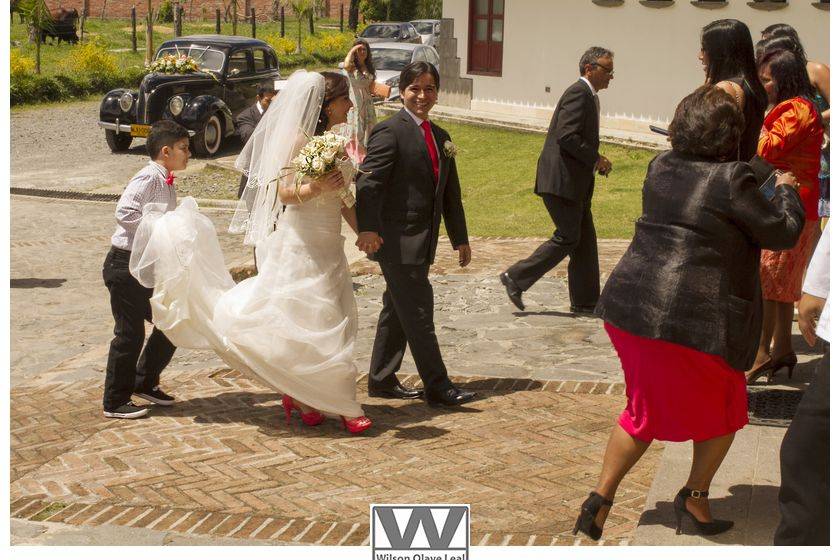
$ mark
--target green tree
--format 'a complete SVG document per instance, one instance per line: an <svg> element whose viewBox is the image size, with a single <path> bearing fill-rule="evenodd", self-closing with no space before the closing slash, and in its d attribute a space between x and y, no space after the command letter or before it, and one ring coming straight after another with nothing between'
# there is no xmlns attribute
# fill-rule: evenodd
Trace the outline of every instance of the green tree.
<svg viewBox="0 0 840 560"><path fill-rule="evenodd" d="M17 10L34 35L35 43L35 74L41 74L41 45L44 32L54 29L54 21L45 0L20 0L17 6Z"/></svg>
<svg viewBox="0 0 840 560"><path fill-rule="evenodd" d="M415 17L418 19L440 19L442 16L442 0L418 0L417 4Z"/></svg>
<svg viewBox="0 0 840 560"><path fill-rule="evenodd" d="M314 14L315 10L321 7L322 0L286 0L286 5L292 9L297 19L298 26L297 49L298 53L302 52L302 32L303 20L312 17L314 20ZM311 26L314 32L314 21Z"/></svg>

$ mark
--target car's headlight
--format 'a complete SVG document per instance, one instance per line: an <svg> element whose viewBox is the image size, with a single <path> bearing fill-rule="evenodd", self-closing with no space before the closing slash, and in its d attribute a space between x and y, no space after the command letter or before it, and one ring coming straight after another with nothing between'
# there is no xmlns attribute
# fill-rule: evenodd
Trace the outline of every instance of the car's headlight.
<svg viewBox="0 0 840 560"><path fill-rule="evenodd" d="M131 109L134 101L133 95L129 92L125 92L119 99L119 105L122 111L127 112Z"/></svg>
<svg viewBox="0 0 840 560"><path fill-rule="evenodd" d="M169 102L169 110L173 116L178 116L182 111L184 107L184 99L180 96L176 96L171 98Z"/></svg>

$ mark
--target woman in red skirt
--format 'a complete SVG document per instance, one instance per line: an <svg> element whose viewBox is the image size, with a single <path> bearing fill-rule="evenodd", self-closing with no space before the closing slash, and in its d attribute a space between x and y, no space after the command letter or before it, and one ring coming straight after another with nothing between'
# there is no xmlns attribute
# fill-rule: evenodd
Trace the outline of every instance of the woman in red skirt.
<svg viewBox="0 0 840 560"><path fill-rule="evenodd" d="M819 234L819 175L823 131L822 116L812 101L815 91L809 80L806 67L807 62L802 55L777 47L761 53L758 62L760 77L769 97L772 107L765 119L758 145L758 154L776 168L792 172L800 182L799 192L805 211L806 223L797 243L791 250L779 251L764 250L761 256L761 281L764 303L763 327L758 351L747 378L749 384L766 375L769 381L777 370L786 368L790 379L797 359L792 347L791 332L795 302L800 299L804 273Z"/></svg>
<svg viewBox="0 0 840 560"><path fill-rule="evenodd" d="M761 293L759 283L759 257L761 248L782 249L794 246L805 218L792 173L779 176L771 201L759 192L757 176L746 162L726 161L736 147L745 121L734 98L712 84L703 86L680 102L669 129L673 149L653 158L643 188L643 210L631 244L607 282L597 308L621 362L625 375L627 402L608 441L599 482L584 504L574 529L598 540L620 481L654 441L694 441L694 457L687 481L674 500L678 533L685 517L703 534L718 534L734 526L732 522L712 518L707 495L713 478L737 432L748 422L744 370L751 364L758 343L761 320Z"/></svg>

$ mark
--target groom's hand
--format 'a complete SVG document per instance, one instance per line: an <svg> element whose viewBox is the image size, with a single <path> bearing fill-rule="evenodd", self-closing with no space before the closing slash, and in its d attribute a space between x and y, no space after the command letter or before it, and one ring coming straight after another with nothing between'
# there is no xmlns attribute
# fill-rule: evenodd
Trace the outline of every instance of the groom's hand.
<svg viewBox="0 0 840 560"><path fill-rule="evenodd" d="M382 238L375 232L359 232L356 246L362 251L368 254L376 253L384 242Z"/></svg>
<svg viewBox="0 0 840 560"><path fill-rule="evenodd" d="M466 267L470 263L471 259L471 249L469 244L463 244L456 247L456 249L459 253L459 265L462 267Z"/></svg>

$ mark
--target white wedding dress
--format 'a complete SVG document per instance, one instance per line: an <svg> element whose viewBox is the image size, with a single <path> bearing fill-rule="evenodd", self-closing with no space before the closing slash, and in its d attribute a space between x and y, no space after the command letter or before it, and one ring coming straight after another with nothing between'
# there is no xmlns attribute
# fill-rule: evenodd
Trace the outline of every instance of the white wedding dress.
<svg viewBox="0 0 840 560"><path fill-rule="evenodd" d="M353 359L357 324L357 311L341 231L341 201L334 191L301 204L289 205L277 222L277 229L257 244L258 274L235 285L227 269L212 222L199 212L194 198L187 197L169 214L161 206L147 205L132 253L132 273L145 285L155 287L151 303L154 324L178 347L213 350L232 368L255 375L276 390L322 412L352 418L364 415L355 397L357 372Z"/></svg>

